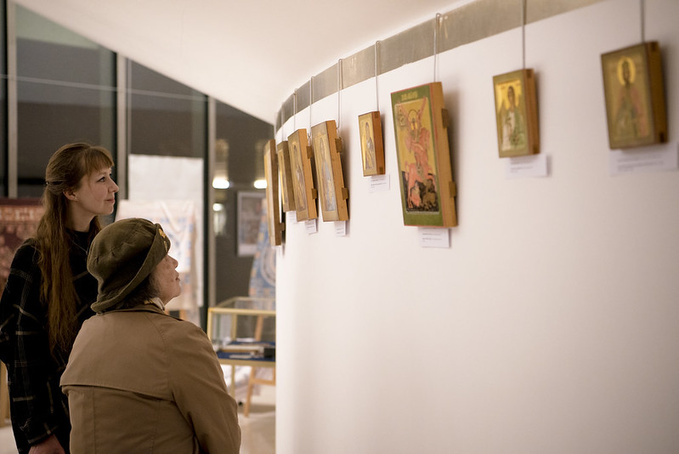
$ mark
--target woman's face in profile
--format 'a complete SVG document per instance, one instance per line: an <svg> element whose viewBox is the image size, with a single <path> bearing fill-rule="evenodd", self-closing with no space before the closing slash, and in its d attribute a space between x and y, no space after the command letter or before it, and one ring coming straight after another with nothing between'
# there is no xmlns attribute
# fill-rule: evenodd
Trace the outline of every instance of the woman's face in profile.
<svg viewBox="0 0 679 454"><path fill-rule="evenodd" d="M162 260L151 273L150 278L152 286L157 290L158 294L157 296L166 304L171 300L181 294L181 288L179 274L176 270L178 263L175 259L168 254Z"/></svg>
<svg viewBox="0 0 679 454"><path fill-rule="evenodd" d="M78 210L93 216L112 214L115 203L115 194L119 191L119 187L111 178L112 168L103 168L82 177L76 190L70 191L70 203L78 207Z"/></svg>

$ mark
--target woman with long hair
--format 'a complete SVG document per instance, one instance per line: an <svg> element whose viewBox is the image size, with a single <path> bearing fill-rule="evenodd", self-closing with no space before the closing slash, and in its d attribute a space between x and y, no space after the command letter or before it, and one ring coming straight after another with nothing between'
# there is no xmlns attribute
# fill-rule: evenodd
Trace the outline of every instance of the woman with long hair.
<svg viewBox="0 0 679 454"><path fill-rule="evenodd" d="M10 410L14 435L19 453L69 453L70 426L67 400L60 391L59 382L66 365L75 338L83 322L95 313L89 307L97 298L97 280L87 272L86 264L89 245L102 227L98 216L112 214L115 203L115 194L119 188L110 176L114 160L105 148L84 143L66 144L54 153L48 163L45 176L46 184L42 199L44 212L34 237L25 241L15 254L6 286L0 301L0 359L7 365L10 399Z"/></svg>

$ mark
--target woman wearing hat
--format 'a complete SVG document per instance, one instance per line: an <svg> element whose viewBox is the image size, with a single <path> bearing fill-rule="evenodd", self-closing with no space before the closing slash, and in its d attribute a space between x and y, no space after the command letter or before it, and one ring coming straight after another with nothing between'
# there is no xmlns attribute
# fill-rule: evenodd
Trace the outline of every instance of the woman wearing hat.
<svg viewBox="0 0 679 454"><path fill-rule="evenodd" d="M70 428L67 399L60 393L59 382L77 333L83 321L94 314L90 307L97 297L97 282L86 270L86 257L91 241L101 228L98 216L112 214L115 202L115 194L119 188L111 178L113 163L110 153L104 148L83 143L64 145L51 156L46 169L43 200L44 213L39 222L35 236L25 241L15 254L0 304L0 359L7 365L12 426L19 453L67 453Z"/></svg>
<svg viewBox="0 0 679 454"><path fill-rule="evenodd" d="M98 298L91 308L98 314L86 321L78 335L61 382L63 392L68 396L72 426L71 449L74 454L99 452L190 453L238 453L241 444L236 402L227 391L222 371L210 342L202 330L191 322L178 320L164 313L164 305L181 293L176 260L167 254L171 244L160 225L144 219L133 218L118 221L104 228L93 241L87 263L88 269L100 284Z"/></svg>

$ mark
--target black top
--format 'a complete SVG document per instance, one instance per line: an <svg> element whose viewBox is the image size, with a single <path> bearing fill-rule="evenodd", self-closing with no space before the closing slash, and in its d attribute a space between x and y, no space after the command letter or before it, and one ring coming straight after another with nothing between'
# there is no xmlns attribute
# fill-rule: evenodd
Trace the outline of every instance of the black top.
<svg viewBox="0 0 679 454"><path fill-rule="evenodd" d="M14 435L19 453L28 453L30 446L40 442L55 433L67 453L70 428L67 399L62 393L59 386L60 378L66 366L71 348L50 352L47 328L48 315L47 306L40 298L41 273L37 261L39 256L34 239L27 239L14 256L6 286L0 300L0 359L7 365L10 397L10 410ZM86 261L91 235L86 232L69 232L71 237L70 262L75 290L78 298L76 311L77 317L76 323L79 330L83 322L95 313L90 308L97 295L97 280L87 272Z"/></svg>

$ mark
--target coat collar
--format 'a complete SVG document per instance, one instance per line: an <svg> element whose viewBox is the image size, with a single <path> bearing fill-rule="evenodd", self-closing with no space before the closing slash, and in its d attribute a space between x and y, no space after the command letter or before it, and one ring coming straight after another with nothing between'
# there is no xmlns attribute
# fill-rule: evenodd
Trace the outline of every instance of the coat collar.
<svg viewBox="0 0 679 454"><path fill-rule="evenodd" d="M162 314L167 315L165 311L155 302L156 298L152 299L154 300L150 300L146 303L130 308L126 308L110 310L98 315L104 315L108 313L125 312L153 312ZM161 304L160 300L158 300Z"/></svg>

